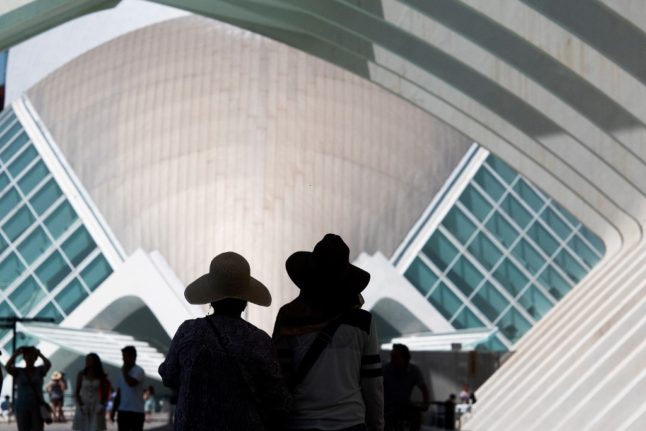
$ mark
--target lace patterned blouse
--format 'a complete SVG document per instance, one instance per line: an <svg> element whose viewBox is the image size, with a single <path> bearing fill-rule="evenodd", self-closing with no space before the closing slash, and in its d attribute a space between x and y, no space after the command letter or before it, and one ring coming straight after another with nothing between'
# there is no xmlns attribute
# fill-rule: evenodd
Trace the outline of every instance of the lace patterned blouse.
<svg viewBox="0 0 646 431"><path fill-rule="evenodd" d="M286 418L291 401L288 389L281 375L279 365L276 360L270 338L266 333L240 318L213 315L203 318L184 321L173 338L167 357L158 370L165 385L178 391L175 419L175 431L200 431L250 431L270 429L266 424L278 424ZM210 319L217 328L223 346L206 319Z"/></svg>

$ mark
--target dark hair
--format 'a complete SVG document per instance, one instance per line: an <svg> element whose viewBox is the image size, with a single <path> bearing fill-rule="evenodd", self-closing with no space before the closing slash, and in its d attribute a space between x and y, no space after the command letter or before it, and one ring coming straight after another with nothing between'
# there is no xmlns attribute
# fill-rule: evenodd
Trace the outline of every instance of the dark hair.
<svg viewBox="0 0 646 431"><path fill-rule="evenodd" d="M94 361L93 371L95 375L101 378L106 376L106 374L103 368L102 362L98 354L94 353L88 353L90 354L86 355L86 359L91 357L95 360ZM86 366L81 373L86 376L90 370Z"/></svg>
<svg viewBox="0 0 646 431"><path fill-rule="evenodd" d="M137 356L137 352L135 347L131 345L128 345L121 349L122 353L133 355L135 357Z"/></svg>
<svg viewBox="0 0 646 431"><path fill-rule="evenodd" d="M409 350L407 346L403 344L393 344L392 349L393 351L397 351L401 353L406 361L410 361L411 357L411 355Z"/></svg>
<svg viewBox="0 0 646 431"><path fill-rule="evenodd" d="M243 312L247 306L247 301L242 299L234 298L227 298L211 303L215 313L215 311L222 312L229 314L239 314Z"/></svg>

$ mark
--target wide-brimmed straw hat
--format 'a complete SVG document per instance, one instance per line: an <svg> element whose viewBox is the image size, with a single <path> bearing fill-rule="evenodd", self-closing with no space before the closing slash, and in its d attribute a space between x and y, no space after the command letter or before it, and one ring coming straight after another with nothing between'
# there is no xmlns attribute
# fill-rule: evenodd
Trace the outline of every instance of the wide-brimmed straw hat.
<svg viewBox="0 0 646 431"><path fill-rule="evenodd" d="M357 294L364 290L370 281L370 274L349 262L350 250L340 236L328 233L317 243L312 252L300 251L293 253L286 261L286 269L289 276L299 289L314 293L320 293Z"/></svg>
<svg viewBox="0 0 646 431"><path fill-rule="evenodd" d="M211 262L209 273L200 277L186 287L184 294L186 300L192 304L206 304L219 301L228 298L234 298L244 300L262 306L269 306L272 301L270 292L262 283L251 276L249 263L244 257L234 252L226 252L216 256Z"/></svg>
<svg viewBox="0 0 646 431"><path fill-rule="evenodd" d="M58 380L62 379L62 373L58 371L53 371L51 379L54 380Z"/></svg>

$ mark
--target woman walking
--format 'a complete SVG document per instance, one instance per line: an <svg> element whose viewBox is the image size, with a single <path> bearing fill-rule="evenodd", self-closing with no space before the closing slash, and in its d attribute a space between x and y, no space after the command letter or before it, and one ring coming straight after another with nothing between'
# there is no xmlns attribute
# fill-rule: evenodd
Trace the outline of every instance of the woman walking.
<svg viewBox="0 0 646 431"><path fill-rule="evenodd" d="M211 304L214 313L203 318L185 321L179 328L173 339L166 359L159 369L164 384L178 392L175 420L175 431L242 431L283 430L282 424L288 410L290 399L288 389L280 374L280 368L274 357L270 337L264 332L240 318L249 301L265 307L271 304L271 295L266 287L251 276L248 261L238 254L228 251L217 256L212 260L209 273L199 278L188 286L185 291L186 300L192 304Z"/></svg>
<svg viewBox="0 0 646 431"><path fill-rule="evenodd" d="M80 431L102 431L106 430L106 422L105 417L106 405L109 399L111 391L111 386L106 374L99 356L95 353L89 353L85 359L85 367L77 376L75 393L76 407L72 429Z"/></svg>
<svg viewBox="0 0 646 431"><path fill-rule="evenodd" d="M64 422L65 420L62 409L64 394L67 387L63 378L63 374L56 370L52 375L51 379L46 388L52 408L53 418L53 422Z"/></svg>
<svg viewBox="0 0 646 431"><path fill-rule="evenodd" d="M363 302L360 292L368 285L370 274L349 263L349 248L338 235L328 234L314 247L313 252L300 251L291 255L286 262L287 273L300 290L299 297L279 310L273 337L284 373L292 387L294 398L294 408L286 428L292 430L315 430L383 431L383 389L381 364L375 323L370 313L360 308Z"/></svg>

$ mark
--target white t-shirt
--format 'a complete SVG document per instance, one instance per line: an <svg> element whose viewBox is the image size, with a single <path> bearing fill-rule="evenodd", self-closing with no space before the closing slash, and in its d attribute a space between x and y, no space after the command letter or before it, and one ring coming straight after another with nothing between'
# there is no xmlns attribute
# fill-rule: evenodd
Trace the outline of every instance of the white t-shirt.
<svg viewBox="0 0 646 431"><path fill-rule="evenodd" d="M139 382L136 386L131 386L127 384L122 373L119 374L118 383L118 387L120 390L120 403L118 409L120 411L127 411L144 413L144 401L143 397L145 373L141 367L134 365L127 375L135 379Z"/></svg>

